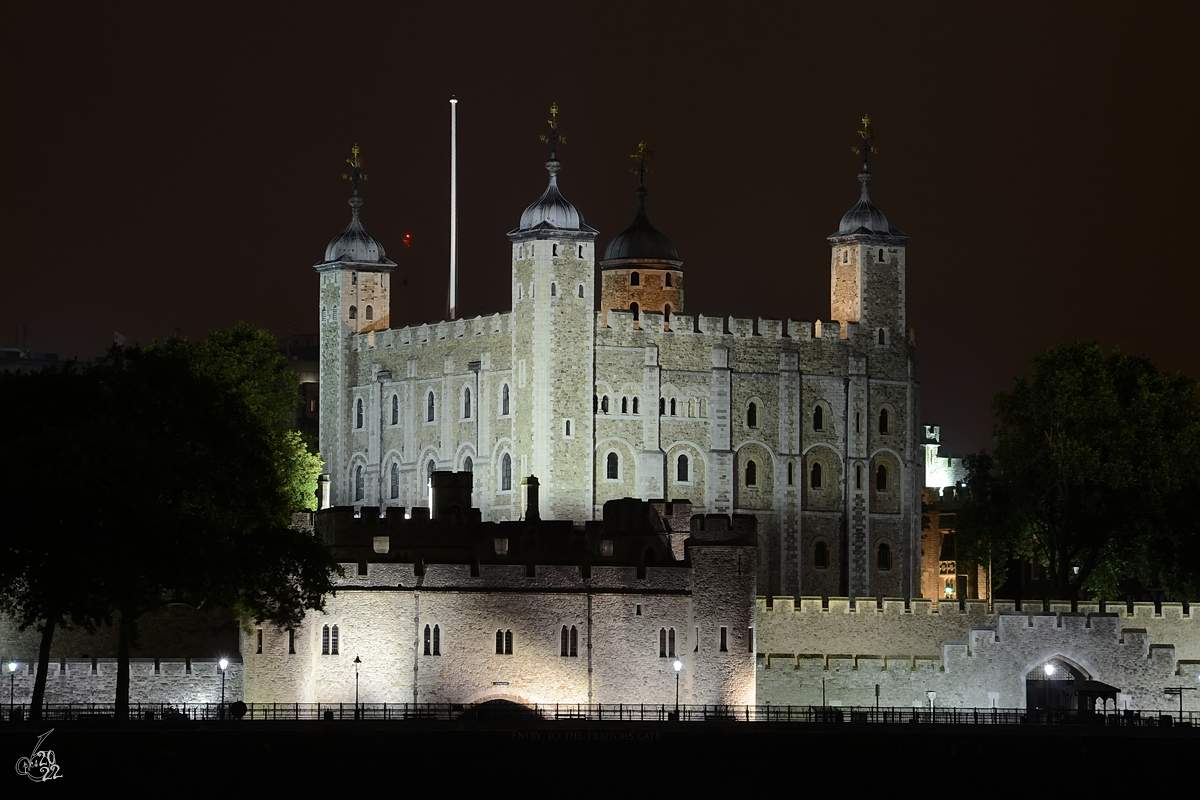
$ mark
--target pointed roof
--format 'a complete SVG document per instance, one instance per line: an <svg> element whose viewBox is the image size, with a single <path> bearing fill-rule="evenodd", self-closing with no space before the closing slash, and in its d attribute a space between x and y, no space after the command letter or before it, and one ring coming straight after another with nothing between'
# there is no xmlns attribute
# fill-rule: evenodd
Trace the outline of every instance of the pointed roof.
<svg viewBox="0 0 1200 800"><path fill-rule="evenodd" d="M344 265L355 265L387 267L395 267L395 262L386 258L384 248L376 239L366 232L361 223L359 211L362 205L362 200L359 194L359 182L365 178L361 171L362 163L359 157L359 149L357 143L352 149L352 157L346 161L353 166L352 172L345 176L351 181L352 191L348 202L352 211L351 219L346 229L329 243L326 249L324 260L314 265L318 270Z"/></svg>
<svg viewBox="0 0 1200 800"><path fill-rule="evenodd" d="M858 176L861 186L859 201L841 218L838 231L828 238L857 235L907 238L905 234L891 227L887 218L873 203L869 196L869 186L872 176L868 166L870 155L878 152L871 144L873 133L871 129L869 116L865 115L862 120L864 128L858 132L863 140L862 146L851 149L862 157L862 168Z"/></svg>
<svg viewBox="0 0 1200 800"><path fill-rule="evenodd" d="M638 209L632 224L612 240L606 248L601 266L611 268L619 265L614 262L637 261L669 261L672 267L677 269L683 265L671 240L652 226L645 212L645 202L648 192L645 187L645 177L650 154L645 148L645 142L640 142L639 152L631 157L640 160L635 172L639 177L639 185L636 192L638 199Z"/></svg>
<svg viewBox="0 0 1200 800"><path fill-rule="evenodd" d="M549 183L543 195L523 212L519 226L507 235L512 240L552 238L593 240L598 232L585 223L581 213L560 192L557 182L557 175L562 166L557 157L557 145L566 141L559 135L557 119L558 108L556 104L551 105L551 133L540 138L550 146L550 158L546 163L546 168L549 173Z"/></svg>

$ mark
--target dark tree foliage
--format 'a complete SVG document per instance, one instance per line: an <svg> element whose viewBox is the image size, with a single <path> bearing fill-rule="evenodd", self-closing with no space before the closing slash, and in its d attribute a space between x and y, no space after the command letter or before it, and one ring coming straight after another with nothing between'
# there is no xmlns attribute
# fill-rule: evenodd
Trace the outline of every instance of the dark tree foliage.
<svg viewBox="0 0 1200 800"><path fill-rule="evenodd" d="M54 625L69 622L86 626L115 621L119 625L117 705L120 714L128 705L128 659L138 616L172 602L234 608L258 622L293 626L331 590L332 560L314 537L292 527L292 513L309 500L319 465L286 427L291 406L296 402L295 377L267 334L242 325L195 345L177 337L146 348L113 349L106 364L87 371L9 377L3 382L3 401L17 399L30 426L5 446L5 463L24 462L17 494L25 503L1 540L0 594L23 625L42 624L45 654Z"/></svg>
<svg viewBox="0 0 1200 800"><path fill-rule="evenodd" d="M1194 507L1200 488L1200 398L1196 382L1186 377L1161 373L1150 361L1114 350L1107 357L1098 345L1081 343L1051 350L1034 360L1032 378L1017 377L1011 393L998 393L993 404L997 417L995 458L982 453L969 460L969 497L959 517L959 549L983 564L1020 556L1045 566L1056 597L1075 600L1087 594L1102 598L1116 598L1119 584L1130 577L1188 598L1200 597L1200 540Z"/></svg>

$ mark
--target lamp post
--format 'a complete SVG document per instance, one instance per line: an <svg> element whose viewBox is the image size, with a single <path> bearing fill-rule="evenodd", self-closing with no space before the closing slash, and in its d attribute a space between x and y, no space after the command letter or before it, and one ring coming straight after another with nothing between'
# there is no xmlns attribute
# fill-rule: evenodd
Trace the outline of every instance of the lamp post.
<svg viewBox="0 0 1200 800"><path fill-rule="evenodd" d="M10 673L10 719L11 719L15 705L15 674L18 664L14 661L8 663L8 669Z"/></svg>
<svg viewBox="0 0 1200 800"><path fill-rule="evenodd" d="M931 722L936 722L935 709L935 705L936 691L932 690L928 690L926 693L928 698L931 716Z"/></svg>
<svg viewBox="0 0 1200 800"><path fill-rule="evenodd" d="M229 663L227 659L221 658L219 661L219 666L221 670L221 675L222 679L221 686L221 703L219 709L219 718L223 719L225 710L225 681L226 669Z"/></svg>
<svg viewBox="0 0 1200 800"><path fill-rule="evenodd" d="M673 666L676 676L676 687L675 710L675 720L679 721L679 703L680 681L680 676L683 664L681 660L677 659L673 661Z"/></svg>
<svg viewBox="0 0 1200 800"><path fill-rule="evenodd" d="M355 719L360 719L359 700L359 666L362 662L357 654L354 660L355 670Z"/></svg>

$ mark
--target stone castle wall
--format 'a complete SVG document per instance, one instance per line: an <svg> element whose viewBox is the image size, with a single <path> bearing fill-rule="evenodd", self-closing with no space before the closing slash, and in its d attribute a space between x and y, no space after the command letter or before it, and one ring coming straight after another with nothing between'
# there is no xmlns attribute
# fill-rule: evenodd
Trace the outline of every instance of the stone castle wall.
<svg viewBox="0 0 1200 800"><path fill-rule="evenodd" d="M1016 612L1012 603L997 601L991 613L984 601L966 601L962 607L944 603L935 611L929 601L913 601L909 610L901 599L852 605L848 599L831 598L826 609L819 598L775 598L771 608L759 597L758 703L820 705L823 685L827 701L837 705L875 705L875 684L879 685L882 706L927 706L927 691L936 691L939 706L1025 708L1026 674L1056 657L1076 665L1087 677L1120 688L1120 708L1157 709L1171 707L1162 690L1170 686L1195 685L1200 678L1200 623L1179 604L1163 603L1159 614L1151 602L1115 607L1103 613L1097 603L1081 603L1073 614L1069 604L1053 604L1047 612Z"/></svg>

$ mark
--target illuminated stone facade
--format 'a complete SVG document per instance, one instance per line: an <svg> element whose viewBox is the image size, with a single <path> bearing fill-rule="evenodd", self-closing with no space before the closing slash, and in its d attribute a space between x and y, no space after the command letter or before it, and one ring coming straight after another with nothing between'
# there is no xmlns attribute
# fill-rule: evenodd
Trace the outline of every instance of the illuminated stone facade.
<svg viewBox="0 0 1200 800"><path fill-rule="evenodd" d="M831 240L831 322L738 318L684 314L683 264L668 241L645 220L643 188L634 225L614 239L601 262L600 306L595 295L597 234L558 190L559 161L551 159L547 192L525 211L511 238L511 310L490 316L390 329L387 305L394 266L359 224L356 192L352 226L331 243L320 272L321 368L321 454L327 459L331 505L409 509L428 505L428 476L435 471L472 471L475 505L489 522L520 519L519 481L530 474L541 480L541 513L546 520L596 520L605 501L626 497L688 500L698 513L752 515L757 518L760 592L772 594L909 598L920 593L920 505L924 482L913 337L904 314L906 236L892 229L867 196L864 163L862 199L845 216Z"/></svg>

